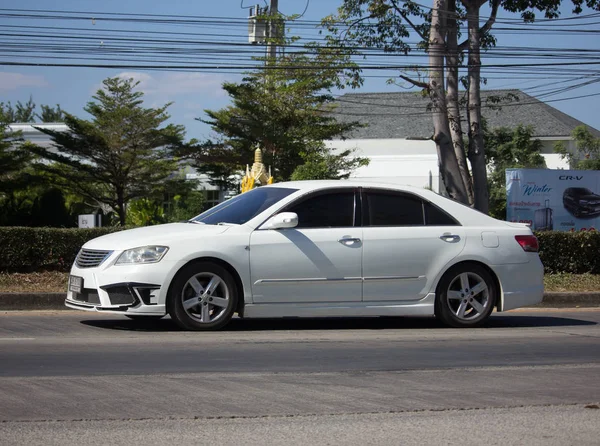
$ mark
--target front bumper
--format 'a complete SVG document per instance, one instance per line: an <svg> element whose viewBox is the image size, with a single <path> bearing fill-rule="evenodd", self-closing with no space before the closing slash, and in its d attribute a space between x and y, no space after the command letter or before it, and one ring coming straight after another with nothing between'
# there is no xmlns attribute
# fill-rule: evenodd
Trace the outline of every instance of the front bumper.
<svg viewBox="0 0 600 446"><path fill-rule="evenodd" d="M152 264L114 266L114 257L96 268L81 268L76 265L72 267L70 275L83 278L83 286L80 292L68 291L65 302L66 306L73 309L119 314L144 315L166 315L166 296L169 284L178 267L178 263L163 261Z"/></svg>
<svg viewBox="0 0 600 446"><path fill-rule="evenodd" d="M600 215L600 207L596 206L582 206L578 208L578 210L581 216L584 216L591 217Z"/></svg>

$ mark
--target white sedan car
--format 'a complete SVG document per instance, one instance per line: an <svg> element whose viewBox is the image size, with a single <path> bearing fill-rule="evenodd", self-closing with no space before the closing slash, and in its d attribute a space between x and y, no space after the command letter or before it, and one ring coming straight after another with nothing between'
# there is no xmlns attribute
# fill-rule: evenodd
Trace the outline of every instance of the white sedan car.
<svg viewBox="0 0 600 446"><path fill-rule="evenodd" d="M132 229L92 239L82 247L71 270L66 305L71 308L124 315L134 318L162 317L167 314L185 330L216 330L227 324L235 313L244 318L362 316L435 316L449 326L470 327L483 323L494 309L504 311L541 302L543 295L543 267L538 255L537 239L526 225L500 221L425 189L384 184L349 181L308 181L283 183L258 188L221 203L187 222Z"/></svg>

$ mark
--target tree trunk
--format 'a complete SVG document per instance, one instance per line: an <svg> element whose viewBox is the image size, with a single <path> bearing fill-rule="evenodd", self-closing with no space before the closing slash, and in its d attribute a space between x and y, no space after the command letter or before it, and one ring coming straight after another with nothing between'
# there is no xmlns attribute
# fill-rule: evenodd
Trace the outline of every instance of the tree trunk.
<svg viewBox="0 0 600 446"><path fill-rule="evenodd" d="M124 199L124 191L119 189L116 191L117 195L117 203L116 210L119 217L119 221L121 226L125 226L126 224L126 211Z"/></svg>
<svg viewBox="0 0 600 446"><path fill-rule="evenodd" d="M480 0L471 0L465 3L468 20L468 78L469 82L468 91L469 145L468 156L472 169L475 204L475 208L487 214L489 210L489 196L487 182L487 175L481 121L480 70L481 65L480 52L480 37L479 18Z"/></svg>
<svg viewBox="0 0 600 446"><path fill-rule="evenodd" d="M436 144L440 168L440 175L448 193L451 197L465 204L469 203L468 197L450 135L450 128L448 118L444 85L445 39L446 32L447 0L434 0L434 7L432 11L431 26L429 42L429 67L430 71L429 92L432 103L432 110L434 130L433 140Z"/></svg>
<svg viewBox="0 0 600 446"><path fill-rule="evenodd" d="M453 0L449 0L448 5L448 16L446 25L447 29L447 53L446 57L447 75L447 101L448 117L451 136L454 149L457 159L460 172L468 197L470 206L474 204L473 186L469 169L467 164L464 143L464 135L461 123L461 115L458 96L459 70L458 71L459 60L456 12L456 5Z"/></svg>

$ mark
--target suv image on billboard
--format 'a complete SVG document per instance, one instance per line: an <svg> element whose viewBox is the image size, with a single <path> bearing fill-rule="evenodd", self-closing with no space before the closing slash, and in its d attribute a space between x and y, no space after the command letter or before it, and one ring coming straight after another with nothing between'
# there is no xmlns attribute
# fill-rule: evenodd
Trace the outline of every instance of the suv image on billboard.
<svg viewBox="0 0 600 446"><path fill-rule="evenodd" d="M590 189L579 187L566 188L563 194L563 205L575 218L584 217L591 217L600 215L600 195L594 194Z"/></svg>

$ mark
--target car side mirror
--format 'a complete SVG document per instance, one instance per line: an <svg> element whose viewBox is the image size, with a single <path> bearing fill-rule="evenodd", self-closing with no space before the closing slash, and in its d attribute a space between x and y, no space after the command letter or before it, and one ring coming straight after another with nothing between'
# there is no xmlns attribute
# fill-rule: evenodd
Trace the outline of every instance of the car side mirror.
<svg viewBox="0 0 600 446"><path fill-rule="evenodd" d="M277 214L270 218L263 226L264 229L276 229L293 228L298 225L298 217L296 213L290 212L282 212L284 213Z"/></svg>

